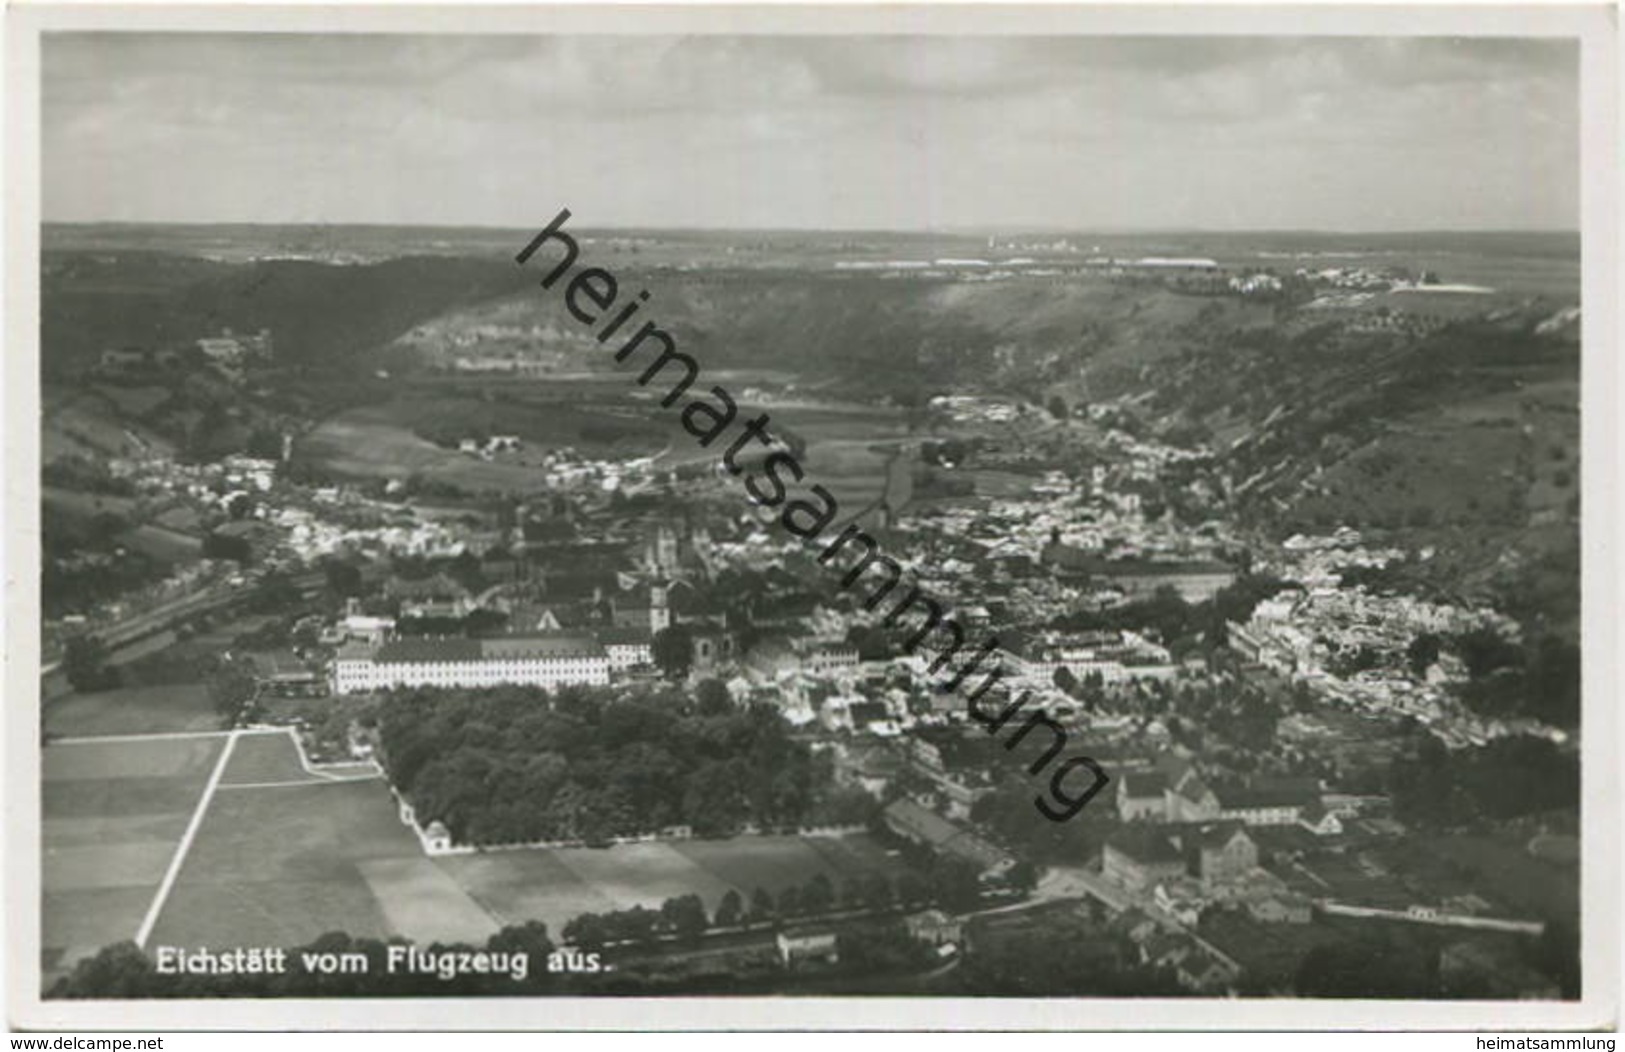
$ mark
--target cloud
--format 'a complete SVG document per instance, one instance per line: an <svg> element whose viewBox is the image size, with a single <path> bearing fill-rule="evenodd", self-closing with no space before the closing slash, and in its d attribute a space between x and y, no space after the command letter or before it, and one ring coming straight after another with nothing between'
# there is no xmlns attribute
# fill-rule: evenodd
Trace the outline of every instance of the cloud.
<svg viewBox="0 0 1625 1052"><path fill-rule="evenodd" d="M1166 224L1355 227L1392 224L1573 225L1578 211L1578 49L1567 41L1424 38L490 36L51 34L43 49L46 213L53 218L468 222L525 222L547 197L591 202L600 222L675 225L861 226Z"/></svg>

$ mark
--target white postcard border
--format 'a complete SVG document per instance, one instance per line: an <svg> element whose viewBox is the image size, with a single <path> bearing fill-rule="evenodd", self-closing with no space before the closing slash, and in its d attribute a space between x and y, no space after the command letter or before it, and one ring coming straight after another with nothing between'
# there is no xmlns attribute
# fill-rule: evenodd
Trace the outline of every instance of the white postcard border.
<svg viewBox="0 0 1625 1052"><path fill-rule="evenodd" d="M1059 5L569 5L552 7L309 3L286 5L11 5L6 14L6 268L5 599L6 990L8 1022L27 1029L539 1030L854 1030L1114 1030L1477 1030L1612 1029L1618 1024L1621 849L1618 764L1622 746L1615 702L1625 682L1625 561L1621 557L1621 374L1618 322L1619 169L1617 20L1610 6L1437 5ZM1584 995L1580 1002L1486 1002L943 998L546 998L200 1001L42 1001L39 995L40 921L38 367L40 174L39 35L74 30L485 33L816 33L1256 35L1413 35L1573 37L1582 47L1583 556L1582 950Z"/></svg>

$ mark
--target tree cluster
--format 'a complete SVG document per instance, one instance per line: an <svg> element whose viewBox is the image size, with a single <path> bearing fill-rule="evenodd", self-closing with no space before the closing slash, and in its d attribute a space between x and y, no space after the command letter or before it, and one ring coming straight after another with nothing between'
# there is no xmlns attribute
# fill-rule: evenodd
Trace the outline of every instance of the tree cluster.
<svg viewBox="0 0 1625 1052"><path fill-rule="evenodd" d="M115 512L103 511L87 518L57 512L48 502L42 507L41 524L42 561L40 585L43 610L48 618L76 612L88 612L163 578L169 567L136 548L125 546L123 539L131 524Z"/></svg>
<svg viewBox="0 0 1625 1052"><path fill-rule="evenodd" d="M1359 937L1339 939L1316 946L1307 953L1298 967L1293 986L1299 996L1320 998L1423 999L1439 997L1438 952L1423 938L1386 928L1375 928Z"/></svg>
<svg viewBox="0 0 1625 1052"><path fill-rule="evenodd" d="M1458 637L1457 648L1471 676L1461 693L1466 704L1481 715L1498 718L1529 717L1565 727L1578 726L1581 712L1580 655L1578 644L1555 634L1544 634L1530 646L1513 643L1486 629Z"/></svg>
<svg viewBox="0 0 1625 1052"><path fill-rule="evenodd" d="M900 873L895 882L879 871L850 877L839 889L825 873L816 873L804 883L781 888L777 895L758 885L747 900L736 890L730 888L718 903L714 914L708 915L699 896L690 894L667 899L658 910L640 906L601 914L581 913L565 925L562 934L566 943L590 951L613 945L651 946L664 939L690 942L708 930L774 923L835 912L871 908L885 909L896 903L926 902L932 891L927 880L912 872Z"/></svg>
<svg viewBox="0 0 1625 1052"><path fill-rule="evenodd" d="M905 972L922 968L932 963L934 956L931 947L912 937L902 922L890 918L868 922L840 931L837 935L837 952L841 969L852 974Z"/></svg>
<svg viewBox="0 0 1625 1052"><path fill-rule="evenodd" d="M245 661L223 661L206 678L206 688L213 707L218 714L229 720L234 719L256 695L256 682L250 665Z"/></svg>
<svg viewBox="0 0 1625 1052"><path fill-rule="evenodd" d="M674 624L654 634L651 647L651 655L654 662L668 678L675 680L685 678L692 667L694 656L694 644L691 632L686 625Z"/></svg>
<svg viewBox="0 0 1625 1052"><path fill-rule="evenodd" d="M65 676L76 691L85 692L113 689L122 684L118 668L110 664L108 651L98 636L84 635L69 639L64 650L62 665Z"/></svg>
<svg viewBox="0 0 1625 1052"><path fill-rule="evenodd" d="M403 691L382 708L381 741L390 776L424 821L441 820L459 842L482 844L556 840L596 841L687 825L700 835L729 835L750 824L764 830L863 821L869 811L849 794L835 791L829 761L792 740L778 712L769 706L702 712L665 694L607 698L601 693L566 687L553 698L534 688L502 688L486 691Z"/></svg>
<svg viewBox="0 0 1625 1052"><path fill-rule="evenodd" d="M1175 589L1164 585L1151 596L1102 610L1080 610L1057 616L1051 620L1049 627L1069 631L1152 629L1164 641L1170 642L1199 629L1201 623L1198 609L1185 601Z"/></svg>
<svg viewBox="0 0 1625 1052"><path fill-rule="evenodd" d="M129 479L113 475L105 461L78 454L67 454L43 464L41 470L41 485L89 493L128 497L136 496L136 488Z"/></svg>
<svg viewBox="0 0 1625 1052"><path fill-rule="evenodd" d="M1577 755L1564 753L1548 740L1524 736L1498 738L1481 747L1450 751L1429 734L1421 738L1412 754L1396 757L1389 769L1387 781L1396 816L1407 822L1435 826L1456 826L1481 819L1501 820L1550 810L1579 808L1579 767Z"/></svg>
<svg viewBox="0 0 1625 1052"><path fill-rule="evenodd" d="M687 942L696 939L710 927L710 920L699 895L688 894L667 899L658 910L640 906L600 914L586 913L578 915L564 926L562 936L568 945L587 950L596 950L611 944L630 944L638 946L652 946L665 937Z"/></svg>
<svg viewBox="0 0 1625 1052"><path fill-rule="evenodd" d="M1078 918L1049 913L1042 923L996 928L977 938L975 952L967 957L955 976L957 987L966 994L980 996L1068 997L1089 996L1134 997L1170 997L1188 995L1171 972L1140 965L1127 941L1112 936L1095 925Z"/></svg>

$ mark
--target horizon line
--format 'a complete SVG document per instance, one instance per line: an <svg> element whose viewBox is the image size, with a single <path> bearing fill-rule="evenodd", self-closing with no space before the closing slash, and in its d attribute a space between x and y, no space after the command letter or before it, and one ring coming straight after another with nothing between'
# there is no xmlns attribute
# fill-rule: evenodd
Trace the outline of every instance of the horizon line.
<svg viewBox="0 0 1625 1052"><path fill-rule="evenodd" d="M1214 235L1245 234L1298 234L1356 236L1381 236L1409 234L1582 234L1581 228L1548 226L1418 227L1356 229L1327 227L1064 227L1017 225L1006 227L981 226L900 228L854 227L661 226L633 224L597 224L578 228L590 232L715 233L765 234L880 234L920 236L1074 235L1089 234L1110 236L1183 234ZM40 219L40 227L246 227L267 228L290 227L388 229L521 231L534 229L525 224L469 223L434 223L390 221L298 220Z"/></svg>

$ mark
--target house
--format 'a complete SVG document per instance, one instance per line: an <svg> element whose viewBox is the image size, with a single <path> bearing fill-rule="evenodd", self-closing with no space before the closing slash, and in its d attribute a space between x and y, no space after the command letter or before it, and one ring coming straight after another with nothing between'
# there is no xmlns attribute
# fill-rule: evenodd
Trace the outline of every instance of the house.
<svg viewBox="0 0 1625 1052"><path fill-rule="evenodd" d="M1196 848L1197 872L1204 884L1210 887L1241 882L1258 866L1258 852L1256 843L1240 824L1225 824L1204 829L1198 835Z"/></svg>
<svg viewBox="0 0 1625 1052"><path fill-rule="evenodd" d="M776 937L776 941L782 964L788 969L809 964L833 964L839 961L836 933L826 929L802 928L780 930Z"/></svg>
<svg viewBox="0 0 1625 1052"><path fill-rule="evenodd" d="M930 909L904 917L904 925L911 938L934 947L959 944L963 938L963 922L938 909Z"/></svg>
<svg viewBox="0 0 1625 1052"><path fill-rule="evenodd" d="M1204 602L1234 582L1236 572L1226 564L1210 560L1163 561L1137 558L1125 559L1104 559L1094 552L1064 544L1053 533L1050 542L1043 547L1040 558L1042 563L1060 576L1106 582L1133 597L1153 595L1159 588L1172 587L1188 603Z"/></svg>
<svg viewBox="0 0 1625 1052"><path fill-rule="evenodd" d="M1146 892L1163 880L1183 876L1187 869L1185 857L1176 837L1160 829L1132 827L1118 832L1109 837L1102 850L1102 875L1113 883L1133 891Z"/></svg>
<svg viewBox="0 0 1625 1052"><path fill-rule="evenodd" d="M723 625L707 620L691 622L689 629L693 645L693 670L699 674L709 673L733 657L735 650L735 638Z"/></svg>
<svg viewBox="0 0 1625 1052"><path fill-rule="evenodd" d="M1116 805L1120 819L1126 823L1142 819L1160 821L1166 818L1167 810L1166 794L1168 787L1167 777L1161 771L1126 772L1119 778Z"/></svg>
<svg viewBox="0 0 1625 1052"><path fill-rule="evenodd" d="M346 640L355 640L375 644L382 644L394 632L395 622L393 618L367 615L357 612L347 614L337 626Z"/></svg>
<svg viewBox="0 0 1625 1052"><path fill-rule="evenodd" d="M253 335L237 335L227 328L219 336L201 338L196 341L197 348L210 360L227 365L239 365L249 358L270 359L274 353L270 331L266 328Z"/></svg>
<svg viewBox="0 0 1625 1052"><path fill-rule="evenodd" d="M888 747L853 743L837 749L834 758L834 776L839 783L860 788L878 798L903 768L903 760Z"/></svg>
<svg viewBox="0 0 1625 1052"><path fill-rule="evenodd" d="M617 627L642 628L653 634L671 626L671 612L668 605L666 587L656 585L650 587L647 602L625 599L613 599L610 604L610 618Z"/></svg>
<svg viewBox="0 0 1625 1052"><path fill-rule="evenodd" d="M1165 914L1187 927L1194 928L1199 924L1202 911L1207 902L1199 883L1182 876L1157 883L1152 897L1155 906Z"/></svg>
<svg viewBox="0 0 1625 1052"><path fill-rule="evenodd" d="M984 879L1004 875L1017 861L1007 852L976 834L937 814L915 800L904 798L893 802L883 812L884 822L893 832L917 843L925 844L937 852L959 858L974 865Z"/></svg>
<svg viewBox="0 0 1625 1052"><path fill-rule="evenodd" d="M1306 807L1319 803L1318 787L1304 780L1276 779L1239 787L1216 787L1213 791L1219 806L1218 818L1237 820L1249 825L1295 825Z"/></svg>
<svg viewBox="0 0 1625 1052"><path fill-rule="evenodd" d="M888 729L888 724L891 720L891 714L884 703L864 700L851 703L847 709L848 719L852 729L859 732L883 733Z"/></svg>
<svg viewBox="0 0 1625 1052"><path fill-rule="evenodd" d="M815 674L825 674L840 668L851 668L859 665L859 651L855 646L843 643L825 643L810 648L801 655L801 666L803 670Z"/></svg>
<svg viewBox="0 0 1625 1052"><path fill-rule="evenodd" d="M945 727L921 727L912 732L907 741L910 754L925 767L934 772L949 773L984 769L987 763L985 735L978 735L973 738L957 728Z"/></svg>
<svg viewBox="0 0 1625 1052"><path fill-rule="evenodd" d="M1125 937L1138 947L1157 934L1161 929L1158 923L1142 910L1137 907L1131 907L1110 919L1107 928L1114 935Z"/></svg>
<svg viewBox="0 0 1625 1052"><path fill-rule="evenodd" d="M384 592L387 597L399 603L401 617L431 617L455 619L466 616L473 608L473 603L467 588L443 573L438 573L422 579L391 578L385 585Z"/></svg>
<svg viewBox="0 0 1625 1052"><path fill-rule="evenodd" d="M401 613L403 617L430 620L460 620L474 611L475 607L470 599L447 599L416 601L401 604Z"/></svg>
<svg viewBox="0 0 1625 1052"><path fill-rule="evenodd" d="M1186 767L1171 778L1164 795L1166 820L1172 822L1204 822L1219 818L1221 809L1219 799L1192 767Z"/></svg>
<svg viewBox="0 0 1625 1052"><path fill-rule="evenodd" d="M1249 901L1246 907L1252 918L1262 923L1308 924L1311 920L1312 912L1310 900L1302 895L1290 892L1269 893Z"/></svg>
<svg viewBox="0 0 1625 1052"><path fill-rule="evenodd" d="M437 819L431 822L424 833L424 837L427 850L431 853L439 853L449 851L452 846L452 839L448 829L443 822Z"/></svg>
<svg viewBox="0 0 1625 1052"><path fill-rule="evenodd" d="M1327 808L1318 800L1310 803L1304 807L1298 817L1298 825L1319 836L1342 835L1343 825L1340 816L1334 811Z"/></svg>
<svg viewBox="0 0 1625 1052"><path fill-rule="evenodd" d="M209 359L220 363L234 365L239 364L246 356L246 350L239 341L231 338L204 338L196 341L196 346Z"/></svg>
<svg viewBox="0 0 1625 1052"><path fill-rule="evenodd" d="M602 685L609 683L609 659L603 647L590 637L555 634L532 634L479 639L445 638L396 640L376 647L351 642L340 648L331 665L333 691L342 694L405 687L476 688L512 685L555 687L572 683Z"/></svg>
<svg viewBox="0 0 1625 1052"><path fill-rule="evenodd" d="M1181 985L1193 991L1207 993L1226 990L1240 977L1241 969L1236 963L1203 946L1198 946L1193 952L1186 955L1175 967L1176 976Z"/></svg>
<svg viewBox="0 0 1625 1052"><path fill-rule="evenodd" d="M327 678L321 671L305 668L275 668L265 674L256 676L256 685L263 694L278 697L319 697L329 694L329 684Z"/></svg>
<svg viewBox="0 0 1625 1052"><path fill-rule="evenodd" d="M1142 963L1158 969L1175 968L1189 956L1198 951L1199 947L1191 937L1179 932L1167 932L1159 930L1140 943L1140 952Z"/></svg>
<svg viewBox="0 0 1625 1052"><path fill-rule="evenodd" d="M652 634L645 628L609 627L598 629L594 634L608 656L611 670L619 672L652 664Z"/></svg>
<svg viewBox="0 0 1625 1052"><path fill-rule="evenodd" d="M1447 913L1470 917L1484 915L1491 911L1491 904L1481 896L1470 892L1465 894L1449 896L1443 900L1442 905Z"/></svg>

